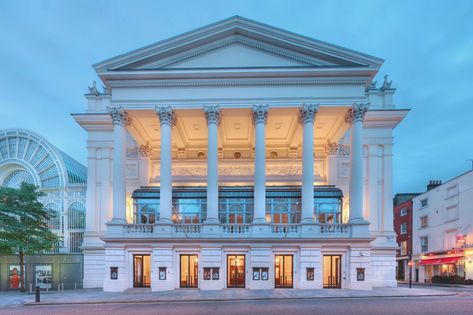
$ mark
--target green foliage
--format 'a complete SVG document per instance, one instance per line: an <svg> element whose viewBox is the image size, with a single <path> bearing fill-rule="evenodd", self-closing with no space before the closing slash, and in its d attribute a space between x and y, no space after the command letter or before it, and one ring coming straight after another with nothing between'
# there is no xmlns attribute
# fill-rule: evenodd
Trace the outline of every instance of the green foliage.
<svg viewBox="0 0 473 315"><path fill-rule="evenodd" d="M26 255L38 254L51 249L59 240L57 236L48 229L47 222L56 214L45 208L38 198L44 195L36 186L22 182L20 189L16 189L7 187L0 187L0 253L6 255L17 255L21 256Z"/></svg>

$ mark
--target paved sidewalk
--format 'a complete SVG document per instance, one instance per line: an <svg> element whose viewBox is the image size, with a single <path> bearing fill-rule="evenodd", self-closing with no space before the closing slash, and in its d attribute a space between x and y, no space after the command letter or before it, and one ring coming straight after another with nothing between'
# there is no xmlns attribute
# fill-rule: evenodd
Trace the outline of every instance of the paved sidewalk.
<svg viewBox="0 0 473 315"><path fill-rule="evenodd" d="M241 289L206 290L186 289L179 289L170 291L154 292L144 292L142 291L122 293L104 292L100 290L92 289L85 289L60 292L55 291L46 293L41 292L41 304L47 305L74 304L115 303L175 302L196 301L250 300L293 299L312 299L345 298L388 297L441 296L455 295L455 293L437 289L417 288L410 289L399 287L397 288L378 288L371 290L326 289L312 290L288 289L257 290ZM34 294L21 293L17 292L0 292L0 306L29 305L36 305Z"/></svg>

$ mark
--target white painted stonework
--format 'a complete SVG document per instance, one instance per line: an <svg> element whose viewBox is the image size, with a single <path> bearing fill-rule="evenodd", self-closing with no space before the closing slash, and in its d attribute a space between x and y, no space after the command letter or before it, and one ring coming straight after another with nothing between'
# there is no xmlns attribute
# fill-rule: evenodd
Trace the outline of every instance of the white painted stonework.
<svg viewBox="0 0 473 315"><path fill-rule="evenodd" d="M378 58L301 36L239 17L234 17L93 65L106 89L100 93L94 84L86 95L87 109L72 116L88 133L88 165L87 228L84 244L84 287L102 287L106 291L122 291L138 286L149 286L153 291L170 290L185 286L208 290L238 286L253 289L266 289L281 286L297 288L322 288L329 285L355 289L370 289L375 286L395 286L395 243L392 214L392 165L393 129L409 111L397 109L393 101L394 89L388 79L378 88L372 81L384 61ZM207 209L196 214L182 213L174 198L187 191L203 194ZM340 212L325 215L325 204L314 205L313 199L338 190ZM236 206L247 211L236 214L225 214L231 206L223 195L230 194L235 198L246 187L255 193ZM295 203L286 202L293 212L285 213L272 203L281 199L268 197L279 189L298 196ZM150 255L150 272L136 278L145 255ZM206 108L217 105L219 110L210 117ZM156 204L138 194L155 194ZM111 270L118 270L117 279L112 279ZM150 206L160 210L149 214Z"/></svg>
<svg viewBox="0 0 473 315"><path fill-rule="evenodd" d="M413 259L416 263L415 267L418 271L418 282L429 282L435 275L458 275L467 279L473 279L473 233L472 229L473 215L471 208L473 201L473 171L469 171L450 180L428 191L413 198L413 243ZM421 238L427 238L427 246L421 247ZM424 225L420 219L424 217Z"/></svg>

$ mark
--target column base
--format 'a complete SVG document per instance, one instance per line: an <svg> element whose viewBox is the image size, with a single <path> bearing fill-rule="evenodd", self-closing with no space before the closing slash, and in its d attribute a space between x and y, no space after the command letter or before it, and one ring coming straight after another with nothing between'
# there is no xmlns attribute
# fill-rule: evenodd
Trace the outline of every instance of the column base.
<svg viewBox="0 0 473 315"><path fill-rule="evenodd" d="M314 224L315 222L314 218L312 217L306 217L308 218L304 218L301 220L301 224Z"/></svg>
<svg viewBox="0 0 473 315"><path fill-rule="evenodd" d="M207 218L204 222L204 224L209 225L219 225L220 223L220 222L218 218Z"/></svg>
<svg viewBox="0 0 473 315"><path fill-rule="evenodd" d="M158 225L169 225L173 224L172 220L167 218L161 218L155 223Z"/></svg>
<svg viewBox="0 0 473 315"><path fill-rule="evenodd" d="M252 224L261 225L268 225L269 223L267 222L265 218L255 218L252 223Z"/></svg>

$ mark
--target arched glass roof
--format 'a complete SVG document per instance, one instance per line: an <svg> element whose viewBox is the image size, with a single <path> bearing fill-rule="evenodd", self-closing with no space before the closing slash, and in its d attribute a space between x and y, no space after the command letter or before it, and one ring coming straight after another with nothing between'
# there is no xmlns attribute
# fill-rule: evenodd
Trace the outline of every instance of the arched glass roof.
<svg viewBox="0 0 473 315"><path fill-rule="evenodd" d="M17 165L17 168L10 168L10 171L4 176L0 173L0 185L4 183L7 178L17 170L27 169L29 175L34 177L34 182L38 184L43 188L50 188L61 187L72 184L86 184L87 174L86 168L81 164L49 143L46 139L28 130L16 129L0 131L0 171L4 168L8 168L9 165Z"/></svg>

